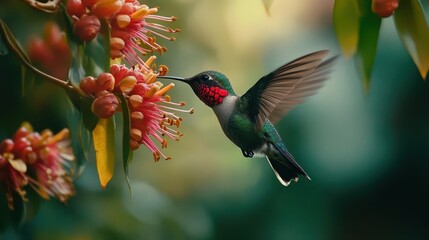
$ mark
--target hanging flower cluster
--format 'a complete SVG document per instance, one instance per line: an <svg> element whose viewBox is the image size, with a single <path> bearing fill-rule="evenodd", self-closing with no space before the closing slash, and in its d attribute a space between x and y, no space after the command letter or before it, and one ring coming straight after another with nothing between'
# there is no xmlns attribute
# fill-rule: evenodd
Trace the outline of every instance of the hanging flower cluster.
<svg viewBox="0 0 429 240"><path fill-rule="evenodd" d="M56 198L62 202L66 202L69 198L75 194L74 186L72 180L70 170L70 165L74 159L68 140L69 131L65 129L54 135L50 130L46 130L40 133L32 132L30 124L23 124L23 126L17 130L12 139L5 139L0 144L0 183L1 189L5 189L9 208L14 210L14 205L13 196L17 194L21 197L24 202L28 201L25 188L29 185L43 198L48 200L50 196Z"/></svg>
<svg viewBox="0 0 429 240"><path fill-rule="evenodd" d="M170 33L174 33L181 30L169 28L155 22L149 22L146 20L151 20L167 22L175 21L175 17L167 17L156 15L158 8L149 8L147 5L141 4L136 0L69 0L67 4L67 12L74 20L74 32L82 40L89 41L95 38L100 30L100 19L107 19L111 30L110 49L112 59L124 57L127 62L132 65L138 64L145 65L144 61L140 58L139 54L144 55L151 52L156 51L160 53L165 52L167 49L159 44L156 40L155 36L172 41L176 38L166 36L161 32Z"/></svg>
<svg viewBox="0 0 429 240"><path fill-rule="evenodd" d="M35 36L31 38L28 47L28 54L31 61L41 66L44 71L49 74L55 77L62 79L67 79L68 74L71 63L71 56L69 47L67 43L67 39L65 33L61 31L58 25L54 22L46 22L43 33L43 37Z"/></svg>
<svg viewBox="0 0 429 240"><path fill-rule="evenodd" d="M130 114L131 123L130 136L130 146L132 150L136 150L142 144L146 146L153 154L156 161L162 157L167 160L171 158L166 156L154 142L151 137L160 143L162 148L167 148L167 138L177 140L182 136L182 133L174 129L180 127L182 119L174 113L179 112L193 113L193 109L185 110L177 108L186 104L184 102L176 103L171 101L171 97L165 94L175 86L172 83L164 87L162 83L157 81L157 75L165 75L168 70L166 66L160 66L158 73L154 72L153 68L148 68L136 66L128 69L125 65L113 64L110 69L110 73L102 73L97 78L87 77L81 81L80 88L87 94L95 97L91 108L94 114L101 118L109 118L117 111L121 111L119 101L116 95L121 94L125 94ZM145 66L151 66L156 57L152 56L145 62Z"/></svg>

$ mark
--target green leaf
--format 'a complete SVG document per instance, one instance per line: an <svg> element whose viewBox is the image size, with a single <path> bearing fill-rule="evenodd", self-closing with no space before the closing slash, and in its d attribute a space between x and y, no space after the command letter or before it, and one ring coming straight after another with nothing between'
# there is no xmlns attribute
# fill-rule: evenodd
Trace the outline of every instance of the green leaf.
<svg viewBox="0 0 429 240"><path fill-rule="evenodd" d="M86 76L85 70L83 66L83 57L85 56L84 51L85 49L83 43L73 32L73 26L72 19L67 15L65 7L62 4L60 13L62 14L62 20L63 18L65 28L64 28L66 35L71 55L71 65L69 71L68 77L71 82L74 86L79 86L80 80Z"/></svg>
<svg viewBox="0 0 429 240"><path fill-rule="evenodd" d="M429 69L429 30L420 1L414 0L408 0L406 1L400 1L399 6L394 15L395 24L401 40L403 44L411 56L415 64L416 64L423 79L426 79Z"/></svg>
<svg viewBox="0 0 429 240"><path fill-rule="evenodd" d="M111 47L110 44L110 40L111 34L109 24L107 19L105 19L101 21L101 27L100 32L103 37L103 40L101 41L101 45L103 49L104 53L104 72L109 72L110 70L110 62L111 60L110 55L110 51Z"/></svg>
<svg viewBox="0 0 429 240"><path fill-rule="evenodd" d="M85 128L91 132L93 131L97 124L99 120L99 118L92 112L91 108L92 102L95 100L91 97L83 97L81 101L81 108L82 118Z"/></svg>
<svg viewBox="0 0 429 240"><path fill-rule="evenodd" d="M262 0L263 4L267 14L270 15L270 8L274 0Z"/></svg>
<svg viewBox="0 0 429 240"><path fill-rule="evenodd" d="M343 53L346 57L350 57L354 55L356 51L358 46L359 32L359 25L360 15L358 9L358 4L356 0L336 0L334 6L333 19L334 29L340 46Z"/></svg>
<svg viewBox="0 0 429 240"><path fill-rule="evenodd" d="M114 130L114 126L113 117L108 119L100 119L97 125L92 133L93 135L93 141L96 159L96 163L97 169L99 176L100 183L103 189L105 188L108 183L111 179L114 173L115 159L115 151Z"/></svg>
<svg viewBox="0 0 429 240"><path fill-rule="evenodd" d="M83 62L83 66L86 72L86 75L94 76L98 76L101 72L109 72L110 68L110 29L108 25L107 20L101 20L101 27L100 32L96 38L85 45L85 53Z"/></svg>
<svg viewBox="0 0 429 240"><path fill-rule="evenodd" d="M90 136L89 132L83 125L82 115L74 105L69 101L68 106L69 109L66 112L67 121L70 132L71 144L76 161L77 169L77 175L80 175L84 168L85 168L86 162L89 159L88 154L91 148Z"/></svg>
<svg viewBox="0 0 429 240"><path fill-rule="evenodd" d="M122 153L123 167L127 183L130 192L131 194L131 188L129 176L128 165L131 162L132 158L132 152L130 148L130 123L130 113L128 105L124 94L121 94L118 96L121 102L122 113L123 123L123 127L122 148Z"/></svg>
<svg viewBox="0 0 429 240"><path fill-rule="evenodd" d="M359 10L361 14L359 25L359 38L357 50L355 57L356 63L360 74L363 78L365 89L368 90L369 88L371 77L372 72L375 61L379 33L381 22L381 18L379 17L371 11L371 1L359 1Z"/></svg>

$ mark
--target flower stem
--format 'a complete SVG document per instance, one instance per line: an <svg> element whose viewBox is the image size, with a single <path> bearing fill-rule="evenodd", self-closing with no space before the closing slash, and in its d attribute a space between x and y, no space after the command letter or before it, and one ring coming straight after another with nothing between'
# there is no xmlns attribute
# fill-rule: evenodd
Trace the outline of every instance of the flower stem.
<svg viewBox="0 0 429 240"><path fill-rule="evenodd" d="M86 96L80 89L73 86L69 81L65 81L50 75L40 70L32 65L31 61L19 45L10 30L4 22L0 18L0 33L10 50L15 53L15 54L19 59L23 65L34 73L51 82L63 88L71 93L76 94L79 96Z"/></svg>

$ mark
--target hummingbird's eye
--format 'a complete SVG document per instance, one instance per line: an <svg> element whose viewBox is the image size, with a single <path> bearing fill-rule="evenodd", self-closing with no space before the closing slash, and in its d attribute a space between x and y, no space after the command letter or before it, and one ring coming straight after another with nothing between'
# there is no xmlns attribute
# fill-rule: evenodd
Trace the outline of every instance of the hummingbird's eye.
<svg viewBox="0 0 429 240"><path fill-rule="evenodd" d="M210 80L210 76L206 74L204 74L203 76L202 74L202 79L203 81L207 81Z"/></svg>

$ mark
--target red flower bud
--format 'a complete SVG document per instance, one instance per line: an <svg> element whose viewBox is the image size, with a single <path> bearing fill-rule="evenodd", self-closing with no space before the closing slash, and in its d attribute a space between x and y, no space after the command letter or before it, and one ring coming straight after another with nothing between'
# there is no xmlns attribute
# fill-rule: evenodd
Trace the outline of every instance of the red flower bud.
<svg viewBox="0 0 429 240"><path fill-rule="evenodd" d="M82 0L82 4L87 7L90 7L95 4L98 0Z"/></svg>
<svg viewBox="0 0 429 240"><path fill-rule="evenodd" d="M20 127L16 132L13 137L13 141L15 141L15 142L22 138L26 137L29 133L29 130L25 127Z"/></svg>
<svg viewBox="0 0 429 240"><path fill-rule="evenodd" d="M124 14L129 15L133 13L134 11L134 6L132 2L126 2L122 7L118 13L119 14Z"/></svg>
<svg viewBox="0 0 429 240"><path fill-rule="evenodd" d="M91 8L91 14L101 18L107 18L115 14L121 9L123 5L123 1L119 0L98 0Z"/></svg>
<svg viewBox="0 0 429 240"><path fill-rule="evenodd" d="M76 16L80 18L82 15L86 13L86 7L83 5L81 0L68 0L66 7L67 14L70 16Z"/></svg>
<svg viewBox="0 0 429 240"><path fill-rule="evenodd" d="M396 9L397 9L399 5L398 1L400 0L373 0L372 3L372 11L382 18L385 18L391 16Z"/></svg>
<svg viewBox="0 0 429 240"><path fill-rule="evenodd" d="M115 80L114 76L110 73L101 73L95 81L96 87L96 91L100 91L105 90L110 92L113 91L113 90L115 86Z"/></svg>
<svg viewBox="0 0 429 240"><path fill-rule="evenodd" d="M2 154L8 152L12 152L14 146L14 142L10 139L7 139L3 140L0 144L0 154Z"/></svg>
<svg viewBox="0 0 429 240"><path fill-rule="evenodd" d="M91 109L94 114L101 118L108 118L112 116L118 108L119 104L118 100L114 94L110 93L96 98L92 104Z"/></svg>
<svg viewBox="0 0 429 240"><path fill-rule="evenodd" d="M100 21L96 16L90 15L84 15L81 19L77 20L74 24L74 33L79 36L80 39L84 41L90 41L95 38L100 30L101 25Z"/></svg>
<svg viewBox="0 0 429 240"><path fill-rule="evenodd" d="M89 95L95 92L96 90L96 85L94 77L90 76L86 76L88 77L83 78L80 83L80 89L85 93Z"/></svg>

